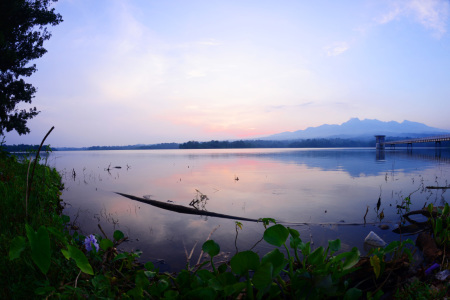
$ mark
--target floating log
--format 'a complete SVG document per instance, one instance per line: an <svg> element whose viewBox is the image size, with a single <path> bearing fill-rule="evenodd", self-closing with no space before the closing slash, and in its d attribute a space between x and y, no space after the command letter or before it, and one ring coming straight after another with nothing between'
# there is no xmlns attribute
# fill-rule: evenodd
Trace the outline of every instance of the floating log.
<svg viewBox="0 0 450 300"><path fill-rule="evenodd" d="M216 217L237 220L254 222L258 222L258 219L253 219L234 216L217 213L201 210L196 209L184 206L168 203L163 202L155 200L142 198L122 193L117 192L115 193L127 198L144 203L152 205L157 207L175 212L187 214Z"/></svg>
<svg viewBox="0 0 450 300"><path fill-rule="evenodd" d="M175 212L187 214L203 216L207 216L237 220L253 222L260 222L262 219L254 219L234 216L201 210L196 209L176 204L163 202L151 199L142 198L127 194L116 192L115 193L127 198L157 207L163 209ZM275 222L279 224L294 225L320 225L349 226L376 225L380 224L379 222L367 223L344 223L340 222L332 223L323 223L301 222L292 222L286 221L278 220Z"/></svg>
<svg viewBox="0 0 450 300"><path fill-rule="evenodd" d="M428 186L425 188L430 189L450 189L450 186L441 186L443 187L437 186Z"/></svg>

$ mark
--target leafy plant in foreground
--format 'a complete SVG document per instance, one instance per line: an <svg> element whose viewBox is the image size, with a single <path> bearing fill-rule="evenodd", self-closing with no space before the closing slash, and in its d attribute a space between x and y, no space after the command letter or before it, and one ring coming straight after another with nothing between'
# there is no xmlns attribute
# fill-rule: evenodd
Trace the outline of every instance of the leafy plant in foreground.
<svg viewBox="0 0 450 300"><path fill-rule="evenodd" d="M373 268L376 278L378 279L380 275L384 272L386 265L386 258L389 257L391 262L395 262L400 260L403 256L407 256L409 261L413 260L412 259L412 255L411 250L406 245L414 245L413 241L409 239L401 242L399 241L394 241L390 243L384 247L380 248L374 248L369 252L370 256L370 263Z"/></svg>
<svg viewBox="0 0 450 300"><path fill-rule="evenodd" d="M427 208L430 215L429 220L432 226L433 234L435 240L437 244L444 247L444 250L450 243L450 208L448 203L446 203L442 210L440 207L435 207L430 203ZM433 217L434 214L437 217Z"/></svg>

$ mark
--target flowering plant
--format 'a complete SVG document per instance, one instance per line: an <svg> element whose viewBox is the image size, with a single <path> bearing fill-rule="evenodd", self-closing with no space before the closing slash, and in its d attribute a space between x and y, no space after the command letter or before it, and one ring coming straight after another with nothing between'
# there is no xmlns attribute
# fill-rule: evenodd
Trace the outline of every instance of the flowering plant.
<svg viewBox="0 0 450 300"><path fill-rule="evenodd" d="M85 238L84 244L87 251L92 251L94 246L97 252L99 249L99 245L96 238L93 234L91 234Z"/></svg>

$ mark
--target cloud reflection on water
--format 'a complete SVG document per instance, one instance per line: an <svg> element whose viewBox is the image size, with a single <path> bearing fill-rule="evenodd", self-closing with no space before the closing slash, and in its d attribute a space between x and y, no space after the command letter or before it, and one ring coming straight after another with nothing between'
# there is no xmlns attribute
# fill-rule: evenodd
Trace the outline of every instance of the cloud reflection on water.
<svg viewBox="0 0 450 300"><path fill-rule="evenodd" d="M404 151L386 151L383 161L376 160L375 149L319 149L315 150L251 149L247 150L190 150L55 152L50 160L65 176L66 189L63 194L63 200L69 204L64 212L73 218L78 215L77 221L85 234L98 233L98 222L110 236L115 228L125 232L132 240L123 247L144 249L144 258L151 259L163 258L174 263L167 269L184 267L184 243L189 252L195 241L199 241L198 249L214 227L220 226L212 237L227 251L234 252L235 225L233 220L182 215L126 199L112 192L121 192L137 196L152 195L152 199L163 201L171 200L180 205L188 206L198 190L209 198L205 209L213 212L249 218L271 217L280 220L295 222L328 223L363 223L363 217L368 205L367 222L377 222L375 208L379 196L386 221L393 222L399 220L395 207L405 197L412 193L413 208L421 208L425 202L441 203L446 191L430 191L420 187L425 185L446 184L449 177L448 151L442 151L440 160L435 160L434 150L414 150L412 155ZM311 226L309 230L301 227L307 238L313 231L316 244L340 236L351 239L344 244L354 244L365 237L352 235L348 231L365 232L369 229L330 226ZM244 229L239 234L240 250L246 250L259 240L263 231L262 225L245 222ZM121 166L130 165L130 169L113 169L110 174L104 170L109 164ZM75 181L69 176L72 169L76 171ZM395 238L383 231L385 240ZM262 244L259 249L263 252L266 246Z"/></svg>

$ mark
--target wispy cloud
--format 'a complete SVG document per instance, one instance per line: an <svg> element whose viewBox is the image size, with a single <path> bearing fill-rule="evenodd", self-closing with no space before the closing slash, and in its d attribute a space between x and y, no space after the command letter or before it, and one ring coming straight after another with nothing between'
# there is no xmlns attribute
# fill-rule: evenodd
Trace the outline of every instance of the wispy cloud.
<svg viewBox="0 0 450 300"><path fill-rule="evenodd" d="M345 52L349 49L349 45L345 42L337 42L323 48L327 56L336 56L340 55Z"/></svg>
<svg viewBox="0 0 450 300"><path fill-rule="evenodd" d="M442 37L447 31L447 26L449 15L449 2L445 0L412 0L406 1L403 0L399 1L389 1L389 11L383 14L381 17L377 18L377 22L381 24L385 24L395 20L399 20L403 17L412 17L417 22L426 28L432 31L434 36L438 38Z"/></svg>
<svg viewBox="0 0 450 300"><path fill-rule="evenodd" d="M222 45L222 43L214 39L208 39L210 40L206 40L198 42L200 45L211 46L217 46Z"/></svg>
<svg viewBox="0 0 450 300"><path fill-rule="evenodd" d="M312 101L308 101L310 102L306 102L294 105L275 105L267 106L266 111L268 112L276 110L289 110L303 108L313 105L315 103Z"/></svg>

